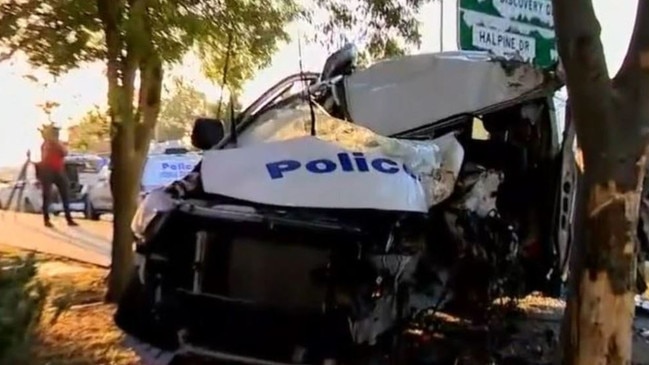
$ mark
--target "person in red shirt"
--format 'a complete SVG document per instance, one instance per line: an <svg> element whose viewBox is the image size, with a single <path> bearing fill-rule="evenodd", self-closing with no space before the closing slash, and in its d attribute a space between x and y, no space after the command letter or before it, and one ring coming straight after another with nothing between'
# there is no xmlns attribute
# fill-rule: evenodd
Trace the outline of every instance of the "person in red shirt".
<svg viewBox="0 0 649 365"><path fill-rule="evenodd" d="M52 125L46 125L40 130L44 140L41 146L41 161L38 165L37 169L42 188L43 202L42 212L43 212L44 223L46 227L53 227L49 214L49 206L51 202L52 189L52 185L55 185L61 198L67 222L69 226L76 226L77 224L72 218L69 207L69 182L65 172L65 168L64 159L67 154L67 150L59 140L59 129Z"/></svg>

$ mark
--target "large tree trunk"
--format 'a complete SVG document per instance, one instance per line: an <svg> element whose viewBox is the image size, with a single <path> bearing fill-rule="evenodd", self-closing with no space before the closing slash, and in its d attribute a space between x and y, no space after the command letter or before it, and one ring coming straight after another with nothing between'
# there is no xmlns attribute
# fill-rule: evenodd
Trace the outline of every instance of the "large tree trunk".
<svg viewBox="0 0 649 365"><path fill-rule="evenodd" d="M111 157L113 161L113 168L110 181L114 210L112 252L111 256L112 262L106 298L108 302L117 302L129 282L133 268L133 237L130 226L131 220L135 212L139 190L139 183L144 156L133 148L134 142L134 123L115 124L115 134L112 139L111 148Z"/></svg>
<svg viewBox="0 0 649 365"><path fill-rule="evenodd" d="M640 0L634 34L644 36L634 36L624 66L614 80L609 78L600 38L600 27L593 10L591 0L552 1L559 45L559 53L565 68L571 108L584 158L583 199L576 212L583 217L583 232L578 232L573 253L570 288L563 333L563 364L630 364L632 345L633 298L635 291L635 265L638 246L637 229L641 195L647 157L647 128L649 124L649 113L645 112L649 105L649 81L640 61L644 50L649 43L641 39L649 37L649 8L646 1Z"/></svg>
<svg viewBox="0 0 649 365"><path fill-rule="evenodd" d="M106 300L113 303L119 300L130 279L133 268L133 237L130 226L137 204L142 169L148 149L151 131L155 125L160 105L162 78L162 63L154 48L147 10L148 3L144 0L129 0L129 6L125 7L124 0L97 0L99 14L103 24L107 47L107 63L108 97L111 119L111 156L113 167L111 175L111 188L114 212L111 269ZM137 113L134 106L135 75L140 70L140 83ZM126 17L126 24L122 23Z"/></svg>
<svg viewBox="0 0 649 365"><path fill-rule="evenodd" d="M566 315L564 364L629 364L631 354L631 329L633 318L633 300L635 285L636 232L642 178L644 174L644 166L620 166L614 162L601 161L597 169L587 168L584 177L585 201L577 211L585 216L582 239L576 243L577 260L573 260L572 280ZM611 180L612 174L625 176ZM644 159L640 157L639 162L644 164Z"/></svg>

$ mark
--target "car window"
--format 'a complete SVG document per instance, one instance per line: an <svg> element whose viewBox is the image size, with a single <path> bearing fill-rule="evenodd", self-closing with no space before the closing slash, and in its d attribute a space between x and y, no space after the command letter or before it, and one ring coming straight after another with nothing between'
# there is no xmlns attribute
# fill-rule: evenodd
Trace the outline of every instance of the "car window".
<svg viewBox="0 0 649 365"><path fill-rule="evenodd" d="M245 133L249 126L254 125L259 125L261 120L267 121L269 119L262 117L267 113L286 103L286 101L292 99L305 89L306 83L315 82L318 78L320 74L312 73L306 73L302 75L300 74L292 75L282 80L270 88L252 103L241 113L237 122L237 130L242 130L238 133Z"/></svg>
<svg viewBox="0 0 649 365"><path fill-rule="evenodd" d="M301 80L297 80L292 83L286 86L286 88L277 93L278 94L268 100L267 104L255 111L255 113L262 113L267 110L274 109L277 105L281 105L284 101L293 96L304 91L305 89L305 82Z"/></svg>
<svg viewBox="0 0 649 365"><path fill-rule="evenodd" d="M484 126L484 125L481 119L474 117L473 119L471 135L471 139L476 140L489 140L490 135L489 133Z"/></svg>
<svg viewBox="0 0 649 365"><path fill-rule="evenodd" d="M267 108L257 114L245 130L241 133L241 137L244 139L249 135L263 129L267 132L271 132L276 128L280 125L266 124L269 122L275 121L281 124L281 120L286 120L286 116L292 113L302 106L308 106L308 101L299 95L292 95L292 97L284 100L280 103L275 103L272 108Z"/></svg>

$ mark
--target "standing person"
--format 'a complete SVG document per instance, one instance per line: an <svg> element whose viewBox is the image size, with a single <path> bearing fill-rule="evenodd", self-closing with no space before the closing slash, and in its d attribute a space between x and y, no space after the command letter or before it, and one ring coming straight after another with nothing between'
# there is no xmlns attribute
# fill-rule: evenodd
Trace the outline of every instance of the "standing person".
<svg viewBox="0 0 649 365"><path fill-rule="evenodd" d="M52 124L43 126L40 130L44 141L41 146L41 162L37 165L38 177L41 182L43 198L43 203L42 208L44 221L44 225L49 228L53 227L49 215L49 206L51 202L52 189L52 185L55 185L61 197L66 219L69 226L77 226L77 224L72 218L69 206L69 182L66 175L64 167L64 159L67 154L66 149L59 140L59 129Z"/></svg>

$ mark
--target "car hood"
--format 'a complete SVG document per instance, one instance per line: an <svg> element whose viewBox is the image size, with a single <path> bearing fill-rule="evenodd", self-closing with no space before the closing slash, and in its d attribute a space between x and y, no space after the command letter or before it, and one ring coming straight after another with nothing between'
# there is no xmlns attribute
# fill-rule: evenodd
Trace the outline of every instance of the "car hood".
<svg viewBox="0 0 649 365"><path fill-rule="evenodd" d="M332 117L321 115L317 122L317 136L310 136L304 118L289 118L281 128L274 128L275 132L256 139L250 137L241 148L206 151L200 168L204 192L257 203L289 207L345 209L369 209L425 213L433 205L447 198L452 192L463 157L463 150L453 135L447 135L432 141L411 141L388 138L376 134L365 128Z"/></svg>

